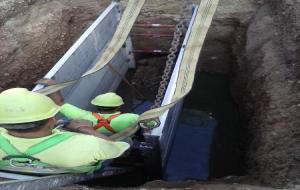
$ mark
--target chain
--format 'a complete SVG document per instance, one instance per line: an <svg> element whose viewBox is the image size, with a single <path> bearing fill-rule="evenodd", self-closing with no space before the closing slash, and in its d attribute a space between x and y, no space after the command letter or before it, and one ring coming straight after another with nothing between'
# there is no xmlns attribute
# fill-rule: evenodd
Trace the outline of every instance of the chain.
<svg viewBox="0 0 300 190"><path fill-rule="evenodd" d="M166 65L164 70L156 98L152 107L150 108L152 109L160 107L165 92L171 75L172 69L175 63L176 63L177 53L179 49L180 45L181 36L183 35L185 27L185 21L189 16L191 11L190 10L190 5L192 4L190 0L183 0L183 7L181 10L180 17L181 17L179 22L178 23L175 28L173 39L171 44L171 48L169 49L169 53L167 57Z"/></svg>

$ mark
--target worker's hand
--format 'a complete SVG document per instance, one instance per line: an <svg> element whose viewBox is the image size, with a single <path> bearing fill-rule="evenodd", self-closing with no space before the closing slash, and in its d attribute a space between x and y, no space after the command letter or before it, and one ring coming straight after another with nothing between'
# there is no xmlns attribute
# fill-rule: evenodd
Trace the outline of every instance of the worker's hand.
<svg viewBox="0 0 300 190"><path fill-rule="evenodd" d="M149 129L147 130L159 127L160 123L160 120L157 118L153 119L150 119L142 121L139 123L140 126L145 129Z"/></svg>
<svg viewBox="0 0 300 190"><path fill-rule="evenodd" d="M80 119L74 119L70 121L69 125L65 126L69 129L76 131L80 131L80 128L88 127L92 127L93 123L92 125L92 122L86 120Z"/></svg>
<svg viewBox="0 0 300 190"><path fill-rule="evenodd" d="M86 120L78 119L73 119L67 127L67 128L77 132L85 134L90 135L103 139L110 141L113 141L110 138L104 135L103 135L94 129L92 128L93 124L92 122Z"/></svg>
<svg viewBox="0 0 300 190"><path fill-rule="evenodd" d="M36 84L46 85L46 86L50 85L54 85L58 83L54 80L52 79L48 79L44 78L46 79L41 79L36 82Z"/></svg>
<svg viewBox="0 0 300 190"><path fill-rule="evenodd" d="M59 91L56 91L50 94L48 94L48 98L49 96L57 105L62 106L64 104L64 100L62 96ZM58 83L55 80L51 79L41 79L37 81L36 84L44 85L44 87L51 85L54 85Z"/></svg>

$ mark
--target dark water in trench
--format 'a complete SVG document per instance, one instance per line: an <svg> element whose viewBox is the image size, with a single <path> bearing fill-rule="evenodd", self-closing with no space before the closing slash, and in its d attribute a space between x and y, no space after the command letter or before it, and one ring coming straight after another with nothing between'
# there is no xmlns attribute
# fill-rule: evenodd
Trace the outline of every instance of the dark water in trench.
<svg viewBox="0 0 300 190"><path fill-rule="evenodd" d="M186 98L183 106L185 110L199 110L208 114L216 120L217 124L212 135L212 139L209 158L209 177L212 178L221 177L231 175L239 175L243 174L243 154L242 149L243 133L241 123L239 119L239 113L230 93L230 79L228 75L222 74L216 74L201 72L196 74L195 82L192 91Z"/></svg>

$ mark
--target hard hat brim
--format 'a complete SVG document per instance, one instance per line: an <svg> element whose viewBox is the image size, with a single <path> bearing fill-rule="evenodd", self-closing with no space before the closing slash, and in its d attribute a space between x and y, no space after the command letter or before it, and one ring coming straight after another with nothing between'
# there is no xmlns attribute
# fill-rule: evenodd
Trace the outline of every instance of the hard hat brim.
<svg viewBox="0 0 300 190"><path fill-rule="evenodd" d="M0 125L3 124L16 124L27 123L39 121L51 118L53 117L59 112L60 108L59 106L55 106L57 107L51 110L47 113L39 115L36 115L32 118L26 117L22 117L14 118L13 120L1 119L0 120Z"/></svg>
<svg viewBox="0 0 300 190"><path fill-rule="evenodd" d="M118 107L123 105L125 103L117 104L101 104L97 103L93 100L92 99L91 104L95 106L108 107Z"/></svg>

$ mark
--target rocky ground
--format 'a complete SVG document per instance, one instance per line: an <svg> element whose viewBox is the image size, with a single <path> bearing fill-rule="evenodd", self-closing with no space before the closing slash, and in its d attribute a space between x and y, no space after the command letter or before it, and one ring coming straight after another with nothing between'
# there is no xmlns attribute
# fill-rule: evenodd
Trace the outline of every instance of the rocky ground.
<svg viewBox="0 0 300 190"><path fill-rule="evenodd" d="M242 180L243 183L248 183L276 187L285 187L300 182L300 149L300 128L300 70L299 66L300 54L299 45L300 23L300 0L259 1L253 0L220 0L220 5L209 33L201 56L198 70L214 73L223 73L231 76L232 85L232 94L239 108L243 122L244 140L241 144L245 153L246 166L245 173L248 180ZM76 0L5 0L0 2L0 90L15 86L31 87L34 81L42 77L63 54L80 34L110 2L109 0L88 0L84 1ZM182 4L182 0L148 0L139 18L140 21L146 21L176 23L180 17L178 13ZM160 64L164 61L163 57L138 60L138 71L133 77L133 82L140 86L146 83L152 73L155 89L162 70ZM170 39L166 39L152 45L167 49ZM140 40L134 39L135 47L142 47L147 46ZM204 187L194 182L189 188L214 188L210 186ZM167 187L159 182L154 182L155 187ZM228 185L224 188L235 189L230 185ZM150 87L144 85L144 91ZM153 183L146 187L153 188ZM177 184L170 187L177 188ZM253 187L248 189L258 189Z"/></svg>

